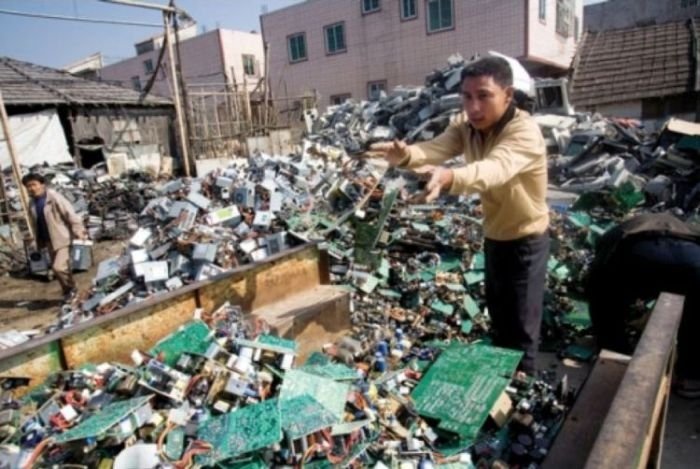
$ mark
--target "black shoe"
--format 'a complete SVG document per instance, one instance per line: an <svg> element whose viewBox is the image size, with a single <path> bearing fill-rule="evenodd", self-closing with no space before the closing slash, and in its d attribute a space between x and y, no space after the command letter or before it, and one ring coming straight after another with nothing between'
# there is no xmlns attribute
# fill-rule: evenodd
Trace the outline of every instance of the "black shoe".
<svg viewBox="0 0 700 469"><path fill-rule="evenodd" d="M696 399L700 398L700 379L681 379L674 387L673 391L680 397L688 399Z"/></svg>
<svg viewBox="0 0 700 469"><path fill-rule="evenodd" d="M63 300L64 302L68 302L72 300L76 295L77 293L77 289L73 288L73 289L66 291L64 291L63 296Z"/></svg>

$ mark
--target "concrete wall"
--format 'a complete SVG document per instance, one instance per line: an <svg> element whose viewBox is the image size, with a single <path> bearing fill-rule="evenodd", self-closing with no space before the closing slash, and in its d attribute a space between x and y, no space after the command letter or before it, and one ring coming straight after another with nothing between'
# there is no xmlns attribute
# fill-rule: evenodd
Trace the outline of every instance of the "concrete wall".
<svg viewBox="0 0 700 469"><path fill-rule="evenodd" d="M602 3L586 6L584 12L584 23L589 31L597 31L632 27L642 24L649 24L654 23L658 24L700 16L700 1L697 5L683 7L684 0L608 0Z"/></svg>
<svg viewBox="0 0 700 469"><path fill-rule="evenodd" d="M529 45L528 56L531 60L563 66L568 68L575 53L579 38L584 31L583 6L582 0L574 0L574 15L579 23L579 37L574 37L574 27L572 23L572 36L564 37L556 32L556 6L557 0L546 0L545 19L541 20L539 16L539 0L529 0Z"/></svg>
<svg viewBox="0 0 700 469"><path fill-rule="evenodd" d="M493 50L512 56L521 57L525 55L525 22L526 18L525 1L499 0L454 0L455 27L451 30L428 34L426 23L426 0L416 0L418 18L402 21L400 15L400 2L393 0L382 0L380 12L362 15L360 0L311 0L261 16L264 37L270 47L270 73L273 92L277 97L297 96L316 89L321 96L321 107L329 104L329 96L349 93L354 99L366 99L368 82L386 80L388 89L398 85L421 85L431 70L444 67L449 56L457 51L467 58L478 52ZM336 55L326 55L323 27L344 20L347 51ZM289 63L287 36L301 32L305 32L308 61ZM561 65L568 66L569 56L561 59Z"/></svg>
<svg viewBox="0 0 700 469"><path fill-rule="evenodd" d="M262 35L235 31L217 29L181 42L181 52L183 75L188 88L200 85L223 84L230 80L230 71L232 65L236 73L236 81L243 83L243 71L242 54L253 54L261 65L260 72L264 72ZM143 63L150 58L155 68L160 50L154 50L120 62L106 66L101 71L102 80L121 82L125 86L132 87L132 77L138 76L143 88L151 75L146 73ZM170 71L166 54L164 70L159 72L154 85L153 92L158 95L171 97ZM251 87L258 81L251 79Z"/></svg>

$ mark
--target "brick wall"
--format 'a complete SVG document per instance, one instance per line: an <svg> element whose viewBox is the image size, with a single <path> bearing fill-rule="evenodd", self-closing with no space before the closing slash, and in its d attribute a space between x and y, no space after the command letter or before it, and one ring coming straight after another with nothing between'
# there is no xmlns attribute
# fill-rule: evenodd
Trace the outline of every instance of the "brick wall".
<svg viewBox="0 0 700 469"><path fill-rule="evenodd" d="M457 52L468 58L474 54L494 50L512 56L519 57L525 55L525 1L499 0L454 0L455 26L452 30L428 34L426 19L426 0L416 0L417 19L402 21L400 15L400 2L396 0L382 0L380 12L361 15L361 0L311 0L264 15L260 18L265 39L270 45L270 72L273 92L277 97L296 96L315 89L321 96L321 106L327 105L331 95L350 93L355 99L367 99L367 82L385 80L389 88L399 85L422 85L427 74L433 69L445 67L448 56ZM344 20L347 52L328 56L325 49L324 26ZM287 47L287 36L305 31L308 60L297 63L290 63Z"/></svg>

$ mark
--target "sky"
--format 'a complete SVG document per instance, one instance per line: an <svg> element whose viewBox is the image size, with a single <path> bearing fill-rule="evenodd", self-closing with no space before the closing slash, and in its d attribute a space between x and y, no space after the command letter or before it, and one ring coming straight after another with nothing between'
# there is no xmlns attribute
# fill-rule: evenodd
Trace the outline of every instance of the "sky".
<svg viewBox="0 0 700 469"><path fill-rule="evenodd" d="M106 63L112 63L135 55L134 43L159 33L160 28L98 24L22 17L0 14L0 55L48 66L60 68L97 52L102 52ZM178 0L177 5L187 11L201 26L209 30L219 27L247 31L260 30L259 16L264 9L273 11L303 0ZM162 15L157 11L104 3L97 0L0 0L0 10L10 10L45 14L143 22L162 25ZM151 3L167 4L167 0L142 0ZM604 0L584 0L584 4L597 3Z"/></svg>
<svg viewBox="0 0 700 469"><path fill-rule="evenodd" d="M98 24L22 17L0 14L0 55L53 67L62 67L96 52L102 52L107 63L115 62L135 55L134 43L159 33L162 29L157 28ZM189 13L199 25L211 30L218 27L245 31L260 30L259 16L264 7L271 11L297 3L301 0L177 0L177 5ZM162 25L162 15L159 11L104 3L97 0L0 0L0 10L10 10L46 14L144 22ZM142 0L148 3L168 4L168 0Z"/></svg>

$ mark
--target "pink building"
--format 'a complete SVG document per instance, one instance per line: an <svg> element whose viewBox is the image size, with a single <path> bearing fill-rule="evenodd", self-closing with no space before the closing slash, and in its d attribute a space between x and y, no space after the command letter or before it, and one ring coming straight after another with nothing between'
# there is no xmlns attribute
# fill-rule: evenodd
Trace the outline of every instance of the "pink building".
<svg viewBox="0 0 700 469"><path fill-rule="evenodd" d="M189 28L183 29L180 35L182 68L185 81L189 89L205 86L210 89L220 85L236 83L241 87L245 81L251 91L264 75L264 49L261 34L221 29L217 29L196 36L196 24ZM163 34L135 44L137 56L106 66L101 70L100 75L103 80L114 82L140 90L145 86L154 71L163 41ZM171 87L170 72L166 54L165 65L159 72L154 84L154 93L163 96L171 96Z"/></svg>
<svg viewBox="0 0 700 469"><path fill-rule="evenodd" d="M430 70L444 67L449 56L457 52L466 58L492 50L518 58L534 76L560 75L568 70L582 28L583 0L308 0L298 4L262 15L261 20L264 39L269 44L271 85L275 97L291 97L316 92L320 95L322 106L348 98L367 99L382 89L389 89L398 85L421 85Z"/></svg>

